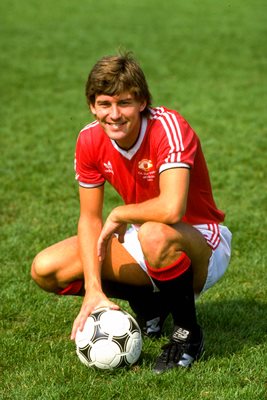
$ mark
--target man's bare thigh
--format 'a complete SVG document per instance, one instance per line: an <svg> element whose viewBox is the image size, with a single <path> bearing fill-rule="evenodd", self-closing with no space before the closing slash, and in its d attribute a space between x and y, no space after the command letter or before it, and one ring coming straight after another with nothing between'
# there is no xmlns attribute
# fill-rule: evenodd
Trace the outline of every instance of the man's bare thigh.
<svg viewBox="0 0 267 400"><path fill-rule="evenodd" d="M70 282L76 279L83 279L83 268L80 257L79 251L78 240L77 236L72 236L53 245L40 252L38 256L45 261L46 275L54 275L59 283L63 283ZM151 284L150 280L146 273L144 272L136 261L118 241L115 237L111 239L108 247L107 254L102 267L102 278L123 283L138 285L142 285Z"/></svg>

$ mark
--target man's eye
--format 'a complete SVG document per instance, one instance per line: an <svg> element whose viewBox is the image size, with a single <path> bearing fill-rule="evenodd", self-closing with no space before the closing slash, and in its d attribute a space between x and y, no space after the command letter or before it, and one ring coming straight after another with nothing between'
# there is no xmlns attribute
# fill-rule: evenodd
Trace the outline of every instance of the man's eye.
<svg viewBox="0 0 267 400"><path fill-rule="evenodd" d="M102 108L106 108L110 106L110 104L108 103L100 103L99 102L98 107Z"/></svg>

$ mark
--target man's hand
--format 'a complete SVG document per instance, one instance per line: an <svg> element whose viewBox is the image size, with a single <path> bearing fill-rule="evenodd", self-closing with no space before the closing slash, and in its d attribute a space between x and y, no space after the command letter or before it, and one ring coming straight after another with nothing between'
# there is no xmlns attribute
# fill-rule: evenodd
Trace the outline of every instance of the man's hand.
<svg viewBox="0 0 267 400"><path fill-rule="evenodd" d="M89 316L94 310L98 308L105 307L112 309L119 309L119 306L109 300L102 291L95 291L92 293L86 293L80 311L73 324L71 336L71 340L75 340L76 334L78 329L83 330L86 321Z"/></svg>
<svg viewBox="0 0 267 400"><path fill-rule="evenodd" d="M114 209L110 214L107 219L103 227L98 240L97 249L97 253L100 261L103 261L105 257L107 245L110 239L113 235L113 234L117 234L119 242L122 243L124 242L124 236L127 229L127 223L123 223L116 220L116 209Z"/></svg>

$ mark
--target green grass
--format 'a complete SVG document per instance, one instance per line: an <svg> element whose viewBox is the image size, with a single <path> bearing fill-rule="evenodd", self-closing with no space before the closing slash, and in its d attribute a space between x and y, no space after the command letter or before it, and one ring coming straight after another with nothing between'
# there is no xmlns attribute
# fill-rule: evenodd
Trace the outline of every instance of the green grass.
<svg viewBox="0 0 267 400"><path fill-rule="evenodd" d="M1 175L0 179L1 223L0 253L1 261L1 372L0 398L16 400L81 399L195 400L261 400L266 398L267 366L266 353L266 227L267 73L267 6L264 0L239 0L227 1L211 0L165 1L151 0L126 2L121 0L39 1L2 0L0 6ZM75 233L79 211L77 190L73 170L73 155L77 133L91 119L84 97L84 82L93 63L102 55L114 53L120 46L132 50L144 68L154 99L154 104L177 108L189 121L201 138L209 166L218 205L227 212L227 224L233 232L233 255L230 267L223 279L200 299L197 305L198 316L206 334L206 351L202 360L189 371L174 371L159 377L153 375L150 369L164 339L157 343L145 339L142 357L135 368L109 373L89 370L78 361L73 344L69 339L72 322L82 301L76 298L61 298L41 292L30 279L29 272L32 259L41 248ZM105 213L117 203L118 197L109 189L107 195Z"/></svg>

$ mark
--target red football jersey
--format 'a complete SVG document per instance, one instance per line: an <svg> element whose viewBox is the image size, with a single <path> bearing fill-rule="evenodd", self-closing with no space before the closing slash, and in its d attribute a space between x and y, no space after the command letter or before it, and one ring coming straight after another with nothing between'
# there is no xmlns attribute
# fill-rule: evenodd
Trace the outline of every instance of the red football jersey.
<svg viewBox="0 0 267 400"><path fill-rule="evenodd" d="M159 177L162 172L168 169L181 167L190 169L190 182L186 212L183 221L193 224L219 223L224 220L224 213L218 210L214 201L207 167L199 139L196 134L184 118L175 111L162 107L150 108L151 113L149 118L143 118L138 139L132 148L128 150L121 149L116 142L108 137L97 121L86 126L80 133L77 141L75 161L76 178L81 186L90 188L100 186L107 180L118 192L126 204L139 203L159 195Z"/></svg>

